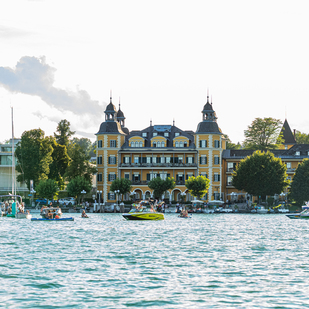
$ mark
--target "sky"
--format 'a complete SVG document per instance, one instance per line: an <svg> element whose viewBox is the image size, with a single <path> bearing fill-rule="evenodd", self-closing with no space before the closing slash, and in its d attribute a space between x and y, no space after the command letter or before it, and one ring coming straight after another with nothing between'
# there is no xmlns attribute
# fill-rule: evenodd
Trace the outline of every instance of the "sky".
<svg viewBox="0 0 309 309"><path fill-rule="evenodd" d="M105 119L104 111L112 92L112 102L118 109L119 103L126 118L125 125L130 130L142 130L152 124L176 125L179 129L196 131L198 123L202 121L202 111L209 92L221 131L229 136L233 144L244 141L244 132L256 117L272 117L283 121L287 118L290 128L309 135L309 82L308 1L263 0L257 1L221 0L158 0L154 1L142 0L15 0L3 2L0 14L0 143L12 137L11 106L14 112L14 135L17 139L25 131L41 128L47 135L53 135L59 122L64 119L68 120L77 138L86 137L94 141L100 125Z"/></svg>

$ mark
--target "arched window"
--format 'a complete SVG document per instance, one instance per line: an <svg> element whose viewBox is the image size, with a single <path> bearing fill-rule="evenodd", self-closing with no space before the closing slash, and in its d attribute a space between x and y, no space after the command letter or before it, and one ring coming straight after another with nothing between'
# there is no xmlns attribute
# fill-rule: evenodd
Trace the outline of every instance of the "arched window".
<svg viewBox="0 0 309 309"><path fill-rule="evenodd" d="M139 142L135 142L135 147L139 147Z"/></svg>
<svg viewBox="0 0 309 309"><path fill-rule="evenodd" d="M159 141L158 140L156 148L157 147L161 147L161 142Z"/></svg>
<svg viewBox="0 0 309 309"><path fill-rule="evenodd" d="M143 147L143 142L139 142L139 147Z"/></svg>
<svg viewBox="0 0 309 309"><path fill-rule="evenodd" d="M179 142L177 140L175 143L175 147L179 147Z"/></svg>
<svg viewBox="0 0 309 309"><path fill-rule="evenodd" d="M135 143L133 142L131 142L131 147L134 147L135 145Z"/></svg>
<svg viewBox="0 0 309 309"><path fill-rule="evenodd" d="M157 147L156 142L153 142L153 147Z"/></svg>
<svg viewBox="0 0 309 309"><path fill-rule="evenodd" d="M180 147L183 147L183 143L182 140L179 144Z"/></svg>

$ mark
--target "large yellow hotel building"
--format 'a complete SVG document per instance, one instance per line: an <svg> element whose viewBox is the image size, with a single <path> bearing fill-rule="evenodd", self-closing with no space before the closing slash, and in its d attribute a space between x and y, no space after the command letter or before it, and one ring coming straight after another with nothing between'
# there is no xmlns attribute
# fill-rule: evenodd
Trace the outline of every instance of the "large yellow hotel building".
<svg viewBox="0 0 309 309"><path fill-rule="evenodd" d="M117 202L115 193L110 191L110 186L115 178L126 178L131 180L133 189L131 193L137 199L145 199L153 196L153 191L146 185L153 177L173 177L176 182L176 186L173 190L169 190L164 197L168 202L180 201L183 196L187 202L194 198L186 191L185 181L191 176L205 175L210 181L210 187L207 194L201 199L206 201L219 200L225 201L230 200L245 200L247 196L246 192L239 192L231 185L232 173L240 160L253 153L253 150L238 150L226 149L226 140L218 125L216 114L207 96L207 101L203 108L201 122L197 124L196 131L184 131L174 125L152 125L139 131L130 131L125 126L125 117L119 106L118 112L111 99L105 110L105 120L100 126L99 130L96 134L97 140L96 154L97 158L97 192L102 192L100 199L108 204ZM281 149L273 151L275 156L279 157L286 163L288 176L292 179L298 164L305 158L309 158L309 145L300 145L296 144L295 138L286 120L285 121L282 130L285 141ZM129 193L122 200L130 200Z"/></svg>
<svg viewBox="0 0 309 309"><path fill-rule="evenodd" d="M186 194L187 201L193 198L186 192L185 181L191 176L204 175L211 180L211 185L204 199L222 199L223 182L222 177L222 153L226 146L226 142L217 123L217 118L208 97L202 112L202 120L197 126L196 131L184 131L174 125L152 125L139 131L129 131L125 126L125 117L119 106L118 112L111 99L105 110L105 120L100 126L97 136L97 191L102 191L102 199L108 203L114 203L116 199L114 192L110 192L110 185L115 178L126 178L132 180L133 192L137 200L152 197L152 190L146 185L153 177L173 177L176 182L176 187L166 193L165 199L172 201L180 201L182 194ZM123 200L130 199L126 195Z"/></svg>

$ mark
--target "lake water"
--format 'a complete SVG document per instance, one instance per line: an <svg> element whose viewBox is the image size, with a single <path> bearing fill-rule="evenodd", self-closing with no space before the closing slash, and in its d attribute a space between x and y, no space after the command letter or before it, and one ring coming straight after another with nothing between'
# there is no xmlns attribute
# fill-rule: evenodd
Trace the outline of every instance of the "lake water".
<svg viewBox="0 0 309 309"><path fill-rule="evenodd" d="M189 308L309 308L309 220L291 220L284 215L218 214L211 215L199 214L193 215L192 219L179 219L176 214L165 214L165 221L125 221L120 214L90 214L90 219L82 219L79 214L73 214L75 222L34 222L9 218L0 218L0 307L7 308Z"/></svg>

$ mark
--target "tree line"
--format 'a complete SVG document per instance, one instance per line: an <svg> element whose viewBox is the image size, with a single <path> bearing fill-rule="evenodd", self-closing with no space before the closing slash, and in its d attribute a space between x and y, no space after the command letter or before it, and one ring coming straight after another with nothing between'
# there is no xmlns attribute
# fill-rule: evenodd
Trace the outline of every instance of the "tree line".
<svg viewBox="0 0 309 309"><path fill-rule="evenodd" d="M232 143L227 134L223 136L227 139L227 149L237 149L260 150L268 150L277 149L284 143L283 134L281 130L283 125L281 121L277 119L269 117L263 118L255 118L252 122L244 132L245 139L242 144L238 142L237 144ZM309 134L303 133L296 131L295 134L296 143L301 144L309 144Z"/></svg>
<svg viewBox="0 0 309 309"><path fill-rule="evenodd" d="M21 182L25 182L30 191L30 184L33 180L33 187L39 196L53 199L58 191L67 187L68 194L77 198L84 189L87 193L91 191L92 185L92 177L97 171L96 167L90 163L91 156L95 155L95 143L92 143L90 139L84 138L71 138L76 133L70 129L70 123L66 120L61 120L58 124L55 132L53 136L45 136L45 132L40 129L35 129L26 131L22 134L21 139L16 148L15 155L17 159L16 170L18 172L17 181Z"/></svg>

